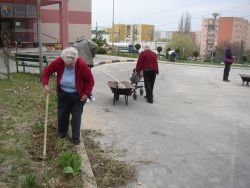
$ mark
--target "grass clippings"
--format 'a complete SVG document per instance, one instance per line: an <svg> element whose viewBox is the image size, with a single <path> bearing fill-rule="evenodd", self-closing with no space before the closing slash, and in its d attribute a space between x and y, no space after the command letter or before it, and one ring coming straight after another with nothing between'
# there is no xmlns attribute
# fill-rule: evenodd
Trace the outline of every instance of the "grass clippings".
<svg viewBox="0 0 250 188"><path fill-rule="evenodd" d="M99 142L95 141L95 138L102 135L100 132L92 130L83 130L82 133L83 138L87 153L98 187L103 188L121 186L119 185L124 185L129 182L134 180L136 175L134 166L130 165L127 163L123 161L116 160L111 158L110 155L113 152L110 150L107 152L102 149Z"/></svg>

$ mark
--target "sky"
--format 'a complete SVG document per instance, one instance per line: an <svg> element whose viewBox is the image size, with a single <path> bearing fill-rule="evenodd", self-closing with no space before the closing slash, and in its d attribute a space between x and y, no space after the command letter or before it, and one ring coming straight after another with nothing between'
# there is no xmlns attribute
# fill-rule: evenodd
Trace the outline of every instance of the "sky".
<svg viewBox="0 0 250 188"><path fill-rule="evenodd" d="M155 25L156 30L166 31L170 31L177 30L179 21L182 14L188 11L191 15L191 27L192 31L201 31L201 26L202 18L213 17L211 13L217 12L223 17L229 16L232 17L244 17L250 21L250 0L181 0L114 0L114 20L115 24L123 23L128 24L148 24ZM92 0L92 27L95 28L97 23L98 28L107 27L112 27L112 14L113 0Z"/></svg>

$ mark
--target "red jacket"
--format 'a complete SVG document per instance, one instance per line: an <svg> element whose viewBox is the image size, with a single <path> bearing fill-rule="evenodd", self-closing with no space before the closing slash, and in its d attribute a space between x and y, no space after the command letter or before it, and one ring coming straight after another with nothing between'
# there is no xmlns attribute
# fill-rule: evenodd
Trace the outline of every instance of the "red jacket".
<svg viewBox="0 0 250 188"><path fill-rule="evenodd" d="M151 70L155 70L157 74L159 74L157 58L157 55L153 52L150 50L146 50L142 52L141 52L138 59L136 67L137 74L138 73L139 75L140 71L141 71L149 69Z"/></svg>
<svg viewBox="0 0 250 188"><path fill-rule="evenodd" d="M94 79L90 69L87 64L83 59L79 58L78 58L75 65L75 81L76 89L80 97L82 97L85 93L85 95L90 96L92 90L94 85ZM65 66L64 63L63 59L60 57L59 57L51 63L43 70L42 77L43 85L48 85L50 76L51 75L56 72L57 74L57 91L60 91L60 81L61 81Z"/></svg>

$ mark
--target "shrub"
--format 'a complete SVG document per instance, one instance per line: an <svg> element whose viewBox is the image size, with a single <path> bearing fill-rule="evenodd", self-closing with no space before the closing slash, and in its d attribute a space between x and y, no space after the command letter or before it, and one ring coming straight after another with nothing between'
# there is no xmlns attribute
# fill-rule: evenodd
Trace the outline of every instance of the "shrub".
<svg viewBox="0 0 250 188"><path fill-rule="evenodd" d="M140 51L141 45L140 44L137 44L134 46L138 53L139 49Z"/></svg>
<svg viewBox="0 0 250 188"><path fill-rule="evenodd" d="M242 60L244 64L247 60L248 59L247 56L242 56Z"/></svg>
<svg viewBox="0 0 250 188"><path fill-rule="evenodd" d="M100 47L99 49L98 47L97 54L107 54L107 50L104 48Z"/></svg>

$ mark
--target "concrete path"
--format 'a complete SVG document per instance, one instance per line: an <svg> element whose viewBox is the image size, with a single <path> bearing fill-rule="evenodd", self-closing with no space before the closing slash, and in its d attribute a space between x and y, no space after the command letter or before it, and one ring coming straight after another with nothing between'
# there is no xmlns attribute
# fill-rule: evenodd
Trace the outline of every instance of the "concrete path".
<svg viewBox="0 0 250 188"><path fill-rule="evenodd" d="M160 74L157 78L155 86L155 94L154 104L145 103L144 97L139 97L136 102L130 96L128 107L122 97L116 105L112 104L113 96L107 85L107 79L100 69L104 70L119 80L128 80L136 63L119 63L115 64L105 65L93 69L96 83L94 90L96 101L86 106L84 110L83 128L101 129L106 136L99 139L104 147L113 147L126 152L124 156L115 156L136 165L138 172L137 181L124 187L157 188L250 188L250 182L250 149L249 145L250 141L250 102L249 98L250 86L241 86L241 80L238 73L250 74L250 70L232 69L230 73L231 83L221 81L223 68L177 65L171 64L160 64Z"/></svg>

